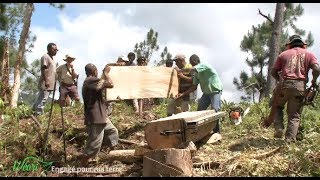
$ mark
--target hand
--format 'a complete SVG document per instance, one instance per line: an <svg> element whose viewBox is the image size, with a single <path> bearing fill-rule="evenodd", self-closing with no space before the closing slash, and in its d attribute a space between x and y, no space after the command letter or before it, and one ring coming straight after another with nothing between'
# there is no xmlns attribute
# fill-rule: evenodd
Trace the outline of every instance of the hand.
<svg viewBox="0 0 320 180"><path fill-rule="evenodd" d="M125 62L121 61L116 63L118 64L116 65L121 66L125 66L127 64Z"/></svg>
<svg viewBox="0 0 320 180"><path fill-rule="evenodd" d="M111 68L110 66L106 65L104 69L104 72L107 74L110 72Z"/></svg>
<svg viewBox="0 0 320 180"><path fill-rule="evenodd" d="M182 97L184 95L182 93L178 93L174 98L176 100Z"/></svg>

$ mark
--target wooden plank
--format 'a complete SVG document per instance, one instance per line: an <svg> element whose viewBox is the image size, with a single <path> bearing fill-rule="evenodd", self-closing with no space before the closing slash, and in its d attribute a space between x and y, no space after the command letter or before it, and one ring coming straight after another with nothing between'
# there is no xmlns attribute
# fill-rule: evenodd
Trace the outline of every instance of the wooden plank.
<svg viewBox="0 0 320 180"><path fill-rule="evenodd" d="M111 101L112 100L125 99L150 98L164 98L173 97L178 94L178 79L176 70L166 67L160 67L138 66L112 66L109 75L112 80L114 84L113 88L107 90L107 99Z"/></svg>
<svg viewBox="0 0 320 180"><path fill-rule="evenodd" d="M180 144L189 141L197 142L209 135L216 125L217 120L222 118L228 114L225 112L217 112L217 113L213 110L209 110L205 111L183 112L169 117L163 118L153 121L148 122L145 127L145 138L148 144L152 149L171 148L178 148Z"/></svg>

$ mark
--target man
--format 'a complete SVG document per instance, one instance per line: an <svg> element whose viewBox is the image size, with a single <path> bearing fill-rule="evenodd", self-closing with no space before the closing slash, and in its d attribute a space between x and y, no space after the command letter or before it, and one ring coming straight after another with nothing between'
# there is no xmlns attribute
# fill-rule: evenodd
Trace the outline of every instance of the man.
<svg viewBox="0 0 320 180"><path fill-rule="evenodd" d="M66 59L62 59L67 62L66 63L58 67L56 71L57 75L57 80L59 81L60 85L59 92L60 90L60 104L62 107L66 106L66 99L68 95L71 99L74 99L77 103L81 100L80 99L77 88L77 83L78 75L74 69L72 62L76 59L72 56L68 55L66 55Z"/></svg>
<svg viewBox="0 0 320 180"><path fill-rule="evenodd" d="M199 100L197 110L198 111L206 110L209 106L217 112L220 111L221 105L221 101L220 101L223 88L223 86L219 77L215 69L211 67L208 65L200 63L200 58L195 54L193 54L190 58L190 64L194 67L190 70L194 73L195 73L193 79L192 78L193 83L191 87L185 91L177 95L176 98L179 98L188 95L196 90L199 83L203 94L202 96ZM218 120L217 123L214 129L213 128L213 133L220 133L220 129L219 122Z"/></svg>
<svg viewBox="0 0 320 180"><path fill-rule="evenodd" d="M138 105L138 113L139 117L142 117L143 107L144 103L144 99L137 99ZM138 58L137 61L137 66L147 66L147 61L145 57L142 56Z"/></svg>
<svg viewBox="0 0 320 180"><path fill-rule="evenodd" d="M47 53L42 56L40 62L41 60L41 74L39 80L38 86L39 90L39 95L34 105L33 106L33 111L34 109L36 115L40 115L44 113L44 108L48 98L52 91L54 90L55 86L55 82L56 64L53 58L56 54L58 50L57 45L53 43L49 43L47 46Z"/></svg>
<svg viewBox="0 0 320 180"><path fill-rule="evenodd" d="M308 81L308 73L311 68L313 77L311 82L312 86L315 86L320 71L317 59L314 54L306 50L307 44L298 35L294 35L289 38L289 42L285 45L288 47L286 51L282 52L278 57L273 67L271 72L272 76L276 79L279 90L275 99L276 100L272 105L275 111L273 112L275 135L274 133L274 138L282 138L284 128L283 119L283 112L284 106L287 102L287 114L288 118L287 129L285 135L285 142L294 142L296 138L300 121L300 117L303 109L304 97L305 92ZM281 72L279 76L280 70Z"/></svg>
<svg viewBox="0 0 320 180"><path fill-rule="evenodd" d="M185 70L185 72L179 72L178 75L179 85L178 92L181 93L182 93L188 89L192 86L192 82L185 80L184 76L185 77L191 77L191 72L189 71L190 72L186 71L192 67L192 65L191 64L187 64L185 60L186 57L182 54L177 54L173 60L176 64L178 68L177 67L178 72L180 70ZM190 98L189 94L187 94L179 97L170 101L169 102L167 109L167 116L172 116L170 115L176 114L180 112L190 111Z"/></svg>
<svg viewBox="0 0 320 180"><path fill-rule="evenodd" d="M118 144L119 137L117 128L112 124L107 115L107 108L103 98L102 90L109 88L113 88L113 83L108 74L110 71L110 67L106 66L104 70L105 80L97 78L98 74L96 66L90 63L85 66L85 70L87 77L83 83L82 92L84 103L84 109L85 119L84 124L86 125L88 136L84 153L81 158L81 165L86 167L90 158L94 158L100 150L103 142L107 144L111 148Z"/></svg>
<svg viewBox="0 0 320 180"><path fill-rule="evenodd" d="M128 60L127 66L136 66L135 62L134 64L135 57L136 59L135 53L131 52L127 55L129 62Z"/></svg>

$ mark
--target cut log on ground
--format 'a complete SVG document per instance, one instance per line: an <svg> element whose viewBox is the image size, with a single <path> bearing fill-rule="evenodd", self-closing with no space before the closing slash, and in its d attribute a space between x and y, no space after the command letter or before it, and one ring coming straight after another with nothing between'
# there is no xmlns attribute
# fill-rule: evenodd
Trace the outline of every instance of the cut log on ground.
<svg viewBox="0 0 320 180"><path fill-rule="evenodd" d="M125 164L131 164L137 162L142 161L142 156L136 156L135 154L135 150L113 150L108 153L109 154L103 153L99 153L99 157L100 161L105 161L112 162L116 160L121 162Z"/></svg>
<svg viewBox="0 0 320 180"><path fill-rule="evenodd" d="M153 150L145 153L144 157L143 158L143 176L163 177L164 176L192 176L192 162L190 150L184 149L180 149L168 148L170 149L165 149Z"/></svg>
<svg viewBox="0 0 320 180"><path fill-rule="evenodd" d="M201 140L210 134L216 125L218 120L223 118L228 114L225 112L220 112L216 113L215 110L207 110L205 111L185 112L174 115L169 117L163 118L153 121L147 123L145 127L145 138L149 146L153 149L174 148L178 148L179 144L191 141L195 143Z"/></svg>
<svg viewBox="0 0 320 180"><path fill-rule="evenodd" d="M151 149L144 147L140 146L136 146L138 147L135 147L135 150L134 155L137 156L142 156L147 152L151 151Z"/></svg>
<svg viewBox="0 0 320 180"><path fill-rule="evenodd" d="M139 143L127 140L123 139L119 139L119 142L126 144L132 145L143 146L146 144L144 143Z"/></svg>

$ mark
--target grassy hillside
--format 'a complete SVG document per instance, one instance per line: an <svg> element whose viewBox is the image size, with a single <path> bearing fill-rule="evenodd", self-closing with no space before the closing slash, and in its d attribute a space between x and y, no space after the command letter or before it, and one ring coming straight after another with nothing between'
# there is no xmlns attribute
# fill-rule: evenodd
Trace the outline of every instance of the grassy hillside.
<svg viewBox="0 0 320 180"><path fill-rule="evenodd" d="M213 145L199 143L200 147L193 158L193 162L199 162L198 163L210 161L214 162L220 166L206 166L205 164L199 168L194 168L194 176L320 176L320 105L314 108L310 106L304 108L302 119L304 140L291 144L286 144L282 139L273 139L273 128L264 129L260 126L261 118L267 116L270 110L267 105L266 101L255 104L240 104L243 108L250 107L250 111L241 124L236 126L227 118L221 122L221 133L223 138L221 142ZM23 159L28 156L40 157L40 151L44 141L44 133L48 125L49 113L43 115L38 117L41 124L40 129L30 117L31 112L30 107L22 105L16 109L12 110L2 106L0 110L2 117L0 121L0 176L76 176L73 174L59 174L49 171L44 171L41 167L36 170L28 172L14 171L13 167L16 162ZM66 129L67 155L67 164L63 163L63 147L60 109L58 105L54 105L53 114L53 119L50 126L50 131L48 143L48 154L45 158L46 161L52 161L55 166L63 166L78 167L77 157L82 151L84 147L86 135L85 128L83 124L83 106L70 107L64 108L64 118ZM143 127L149 121L166 116L166 104L164 103L157 106L150 106L142 119L133 114L132 108L123 103L118 103L114 105L114 109L111 119L119 131L120 138L138 142L145 141ZM117 173L106 176L141 176L142 168L142 163L128 164L123 164L120 162L105 162L100 161L92 166L97 167L108 167L117 168ZM226 111L234 104L224 101L222 109ZM118 148L121 149L132 149L133 147L122 143ZM192 104L192 110L196 110L196 104ZM78 174L77 176L94 176L92 175L82 175ZM49 112L49 104L45 112Z"/></svg>

